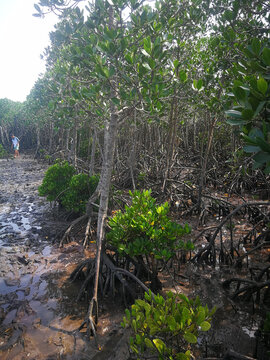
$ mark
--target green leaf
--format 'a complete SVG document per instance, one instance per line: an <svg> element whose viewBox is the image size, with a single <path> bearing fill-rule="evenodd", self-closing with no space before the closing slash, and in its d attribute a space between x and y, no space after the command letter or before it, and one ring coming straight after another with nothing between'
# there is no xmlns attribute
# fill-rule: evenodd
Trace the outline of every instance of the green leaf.
<svg viewBox="0 0 270 360"><path fill-rule="evenodd" d="M144 38L144 47L145 51L151 55L151 47L152 49L151 39L149 35L147 38Z"/></svg>
<svg viewBox="0 0 270 360"><path fill-rule="evenodd" d="M197 315L197 319L196 322L198 325L202 325L201 324L205 319L205 312L203 308Z"/></svg>
<svg viewBox="0 0 270 360"><path fill-rule="evenodd" d="M270 66L270 48L266 47L265 47L262 52L262 58L265 64L269 66Z"/></svg>
<svg viewBox="0 0 270 360"><path fill-rule="evenodd" d="M252 51L257 55L261 54L260 53L260 51L261 45L259 39L255 38L255 40L254 38L251 45L252 47Z"/></svg>
<svg viewBox="0 0 270 360"><path fill-rule="evenodd" d="M261 149L257 146L249 145L247 145L243 147L243 150L247 153L255 153L259 151Z"/></svg>
<svg viewBox="0 0 270 360"><path fill-rule="evenodd" d="M239 125L237 126L241 125L240 126L244 125L248 123L246 120L242 119L238 119L229 118L225 120L227 121L226 122L231 125L235 126Z"/></svg>
<svg viewBox="0 0 270 360"><path fill-rule="evenodd" d="M118 98L114 97L112 98L111 99L111 100L114 104L119 105L120 104L120 100Z"/></svg>
<svg viewBox="0 0 270 360"><path fill-rule="evenodd" d="M175 331L177 327L177 324L175 319L174 316L169 316L167 320L169 327L171 331Z"/></svg>
<svg viewBox="0 0 270 360"><path fill-rule="evenodd" d="M261 78L257 80L257 87L260 92L261 92L264 96L268 88L268 84L266 80L263 78Z"/></svg>
<svg viewBox="0 0 270 360"><path fill-rule="evenodd" d="M41 10L38 4L34 4L35 9L40 13L41 13Z"/></svg>
<svg viewBox="0 0 270 360"><path fill-rule="evenodd" d="M146 51L143 49L141 51L145 56L150 57L150 54Z"/></svg>
<svg viewBox="0 0 270 360"><path fill-rule="evenodd" d="M160 339L153 339L153 343L154 343L157 349L160 354L163 354L165 349L166 349L166 346L164 342Z"/></svg>
<svg viewBox="0 0 270 360"><path fill-rule="evenodd" d="M227 110L229 111L225 111L226 115L232 117L241 119L239 118L242 118L242 115L240 111L234 110Z"/></svg>
<svg viewBox="0 0 270 360"><path fill-rule="evenodd" d="M270 174L270 163L268 163L264 171L264 172L266 175Z"/></svg>
<svg viewBox="0 0 270 360"><path fill-rule="evenodd" d="M260 113L264 106L266 102L265 101L261 101L261 103L260 101L254 113L254 117L258 115Z"/></svg>
<svg viewBox="0 0 270 360"><path fill-rule="evenodd" d="M186 82L187 78L187 74L186 71L182 70L179 72L180 81L181 79L182 82Z"/></svg>
<svg viewBox="0 0 270 360"><path fill-rule="evenodd" d="M202 88L203 84L203 80L201 79L199 79L197 83L197 89L200 90Z"/></svg>
<svg viewBox="0 0 270 360"><path fill-rule="evenodd" d="M184 339L189 343L193 344L197 343L197 337L193 334L189 332L188 332L184 334Z"/></svg>
<svg viewBox="0 0 270 360"><path fill-rule="evenodd" d="M176 355L176 360L188 360L191 358L189 356L183 353L179 353L177 354Z"/></svg>
<svg viewBox="0 0 270 360"><path fill-rule="evenodd" d="M266 142L263 138L259 137L257 137L256 140L257 143L263 151L268 152L270 153L270 144Z"/></svg>
<svg viewBox="0 0 270 360"><path fill-rule="evenodd" d="M145 345L149 348L155 349L154 348L154 346L151 340L147 338L145 338L144 342L145 340Z"/></svg>
<svg viewBox="0 0 270 360"><path fill-rule="evenodd" d="M237 99L240 104L243 105L245 104L246 96L246 91L241 87L237 87L233 89L233 92Z"/></svg>
<svg viewBox="0 0 270 360"><path fill-rule="evenodd" d="M249 109L248 110L247 108L243 110L241 114L242 114L242 117L246 120L251 120L253 118L254 114L253 110Z"/></svg>
<svg viewBox="0 0 270 360"><path fill-rule="evenodd" d="M143 65L142 66L146 69L151 71L152 70L148 63L143 63Z"/></svg>
<svg viewBox="0 0 270 360"><path fill-rule="evenodd" d="M133 59L131 55L130 54L126 54L125 57L125 58L129 64L133 64Z"/></svg>
<svg viewBox="0 0 270 360"><path fill-rule="evenodd" d="M211 324L209 322L205 321L201 323L200 326L202 331L207 331L211 328Z"/></svg>
<svg viewBox="0 0 270 360"><path fill-rule="evenodd" d="M254 161L256 161L258 163L263 164L270 161L270 153L264 152L265 151L261 151L259 152L253 157Z"/></svg>

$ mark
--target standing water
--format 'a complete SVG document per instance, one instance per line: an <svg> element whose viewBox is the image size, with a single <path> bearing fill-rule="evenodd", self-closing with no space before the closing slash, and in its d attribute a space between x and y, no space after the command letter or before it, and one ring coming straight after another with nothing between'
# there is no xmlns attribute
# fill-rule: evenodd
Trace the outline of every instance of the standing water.
<svg viewBox="0 0 270 360"><path fill-rule="evenodd" d="M0 160L0 319L0 360L45 359L109 359L107 346L112 354L112 340L114 346L119 338L120 312L116 311L114 320L105 315L100 320L103 336L100 345L104 351L100 352L95 345L93 341L86 338L85 333L74 332L81 324L87 311L88 301L76 303L76 296L78 289L75 284L70 284L67 280L69 275L74 268L86 255L84 248L76 243L71 243L60 250L57 245L52 245L52 240L64 226L52 217L50 206L44 198L39 197L37 190L43 179L46 166L39 164L30 157L23 156L14 160Z"/></svg>

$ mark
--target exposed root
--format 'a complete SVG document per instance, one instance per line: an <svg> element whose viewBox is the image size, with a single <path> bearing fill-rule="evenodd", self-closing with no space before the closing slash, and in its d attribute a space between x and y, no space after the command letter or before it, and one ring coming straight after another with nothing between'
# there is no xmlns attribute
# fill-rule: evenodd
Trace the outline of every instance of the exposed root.
<svg viewBox="0 0 270 360"><path fill-rule="evenodd" d="M269 202L252 202L250 203L244 203L235 208L229 215L227 215L225 219L217 226L215 231L209 240L209 244L204 248L199 251L192 259L192 262L198 261L205 261L214 265L216 264L216 246L215 241L218 234L222 228L227 222L231 220L231 218L243 208L246 207L258 206L262 205L265 206L269 206L270 204ZM231 250L232 255L233 257L233 252L235 249L232 245Z"/></svg>
<svg viewBox="0 0 270 360"><path fill-rule="evenodd" d="M233 283L237 284L236 285L236 289L231 297L234 299L238 297L241 297L248 300L251 298L252 294L256 293L257 294L256 298L256 302L260 302L260 293L263 289L267 288L270 284L270 280L268 280L264 282L258 282L255 280L246 279L240 278L232 278L223 282L223 286L227 288Z"/></svg>
<svg viewBox="0 0 270 360"><path fill-rule="evenodd" d="M103 298L109 291L114 297L116 293L116 278L122 286L122 291L123 299L126 305L126 289L134 301L137 297L137 293L126 278L127 277L134 281L145 291L149 294L149 289L144 283L128 270L117 267L114 264L106 254L102 251L101 258L101 270L99 274L99 291ZM87 259L74 270L70 277L73 281L83 275L85 279L77 297L77 301L79 300L86 291L86 290L92 282L93 284L96 271L95 263L95 259ZM96 331L96 327L98 322L98 300L93 296L90 302L87 314L83 322L75 332L80 332L86 325L87 331L87 337L94 336L96 346L99 347ZM86 266L86 272L84 270ZM154 296L153 292L151 296Z"/></svg>
<svg viewBox="0 0 270 360"><path fill-rule="evenodd" d="M125 269L116 266L113 262L105 252L103 252L101 258L101 271L99 277L99 292L103 297L109 293L115 296L116 292L116 280L121 284L123 289L122 293L124 302L126 302L126 290L133 300L137 298L137 294L130 282L125 278L127 277L131 279L137 283L141 289L147 292L149 291L148 287L135 275L129 271ZM79 301L92 284L92 281L95 275L96 268L95 267L95 259L87 259L80 264L72 273L70 276L70 280L74 281L79 278L83 278L84 280L77 297L77 301Z"/></svg>
<svg viewBox="0 0 270 360"><path fill-rule="evenodd" d="M62 247L63 247L64 243L66 243L67 242L71 232L74 227L81 222L87 219L88 217L88 215L86 214L74 220L69 226L65 232L60 242L59 246Z"/></svg>

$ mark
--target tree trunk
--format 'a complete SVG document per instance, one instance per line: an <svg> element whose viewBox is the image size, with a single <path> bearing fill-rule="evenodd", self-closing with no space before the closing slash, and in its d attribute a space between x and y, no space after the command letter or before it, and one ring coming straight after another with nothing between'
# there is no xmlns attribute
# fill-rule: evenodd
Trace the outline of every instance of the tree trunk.
<svg viewBox="0 0 270 360"><path fill-rule="evenodd" d="M202 190L205 183L205 179L207 167L208 160L211 148L214 132L215 127L217 120L217 118L215 117L210 125L208 140L206 151L204 157L202 166L200 179L198 193L198 198L197 205L200 210L201 205L202 191Z"/></svg>
<svg viewBox="0 0 270 360"><path fill-rule="evenodd" d="M114 158L114 154L117 132L117 122L118 120L117 109L112 100L110 103L110 121L105 125L104 144L104 156L99 186L100 196L100 200L98 216L97 231L97 244L96 265L96 269L94 287L93 296L90 305L90 311L89 318L91 323L92 314L91 313L94 308L94 304L96 304L96 318L97 320L98 306L98 288L100 268L101 255L104 236L105 221L107 216L109 194ZM116 75L111 79L110 90L110 99L116 98ZM113 9L110 5L109 14L109 28L113 28Z"/></svg>
<svg viewBox="0 0 270 360"><path fill-rule="evenodd" d="M94 129L94 133L92 139L91 154L89 168L89 176L93 176L94 174L95 157L96 149L97 136L96 129Z"/></svg>
<svg viewBox="0 0 270 360"><path fill-rule="evenodd" d="M167 148L166 167L165 172L162 189L162 192L164 192L166 187L166 183L169 177L170 173L170 169L174 152L174 148L176 133L177 115L178 111L177 103L175 99L173 98L172 100L170 113L169 122L169 131L167 143Z"/></svg>
<svg viewBox="0 0 270 360"><path fill-rule="evenodd" d="M40 129L38 123L36 126L36 135L37 141L35 155L34 157L36 158L39 150L40 148Z"/></svg>

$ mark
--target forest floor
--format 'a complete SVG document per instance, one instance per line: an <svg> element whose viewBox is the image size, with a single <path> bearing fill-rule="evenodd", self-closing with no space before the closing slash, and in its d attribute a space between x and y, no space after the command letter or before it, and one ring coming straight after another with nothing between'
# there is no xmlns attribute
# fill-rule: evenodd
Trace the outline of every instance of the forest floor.
<svg viewBox="0 0 270 360"><path fill-rule="evenodd" d="M0 273L0 356L1 360L46 359L80 359L129 360L127 343L128 333L122 330L120 324L124 310L123 305L115 303L108 297L100 306L100 317L97 331L100 350L95 346L93 338L89 342L84 332L73 332L82 324L88 307L87 295L83 301L76 302L80 284L71 282L67 279L78 263L94 254L94 243L86 251L77 238L61 248L53 241L68 223L60 220L55 211L46 200L38 196L37 188L41 184L47 165L41 164L26 155L14 160L0 160L0 254L1 258ZM256 335L257 329L262 324L262 307L256 302L233 301L222 285L224 281L233 277L245 277L247 273L246 267L238 268L227 265L199 265L195 263L188 263L181 266L174 274L164 271L161 276L164 291L171 290L184 293L191 297L200 296L203 305L207 304L209 308L216 306L217 310L213 318L211 330L203 336L199 337L199 344L195 350L196 358L222 358L227 350L233 350L240 354L264 360L269 358L263 345ZM191 237L195 239L199 233L204 232L195 242L201 248L207 245L207 229L217 226L223 218L219 215L205 217L203 225L198 225L198 216L193 216L186 219L193 229ZM235 217L234 233L243 236L252 228L247 222L247 218ZM270 246L262 248L260 252L250 256L248 260L258 264L262 263L262 256L269 257ZM242 199L212 192L212 196L225 198L237 205ZM175 220L182 221L182 213L175 211L173 215ZM230 230L224 231L224 238L229 237Z"/></svg>

